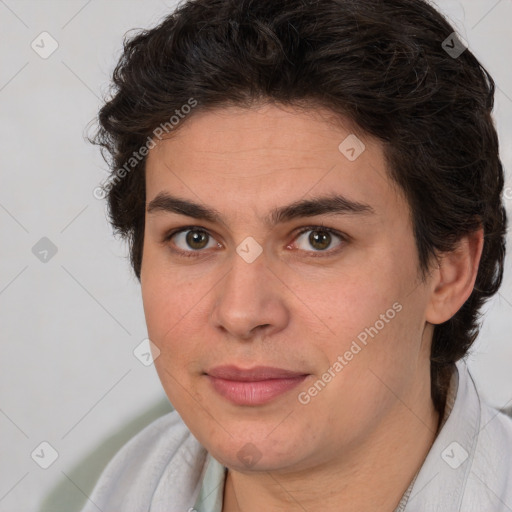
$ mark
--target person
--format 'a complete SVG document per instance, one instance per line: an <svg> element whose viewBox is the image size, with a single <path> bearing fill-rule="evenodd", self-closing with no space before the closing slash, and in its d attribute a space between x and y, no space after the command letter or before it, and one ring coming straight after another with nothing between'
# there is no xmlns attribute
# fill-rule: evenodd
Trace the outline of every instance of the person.
<svg viewBox="0 0 512 512"><path fill-rule="evenodd" d="M466 357L479 332L481 306L501 287L507 219L502 200L504 178L493 117L494 81L449 22L430 3L420 0L189 0L154 26L127 39L112 77L112 93L98 112L99 127L91 141L99 146L112 171L102 186L115 232L129 240L130 262L140 283L146 324L156 370L174 411L149 424L122 448L105 468L83 511L113 512L390 511L512 511L512 420L483 401L467 368Z"/></svg>

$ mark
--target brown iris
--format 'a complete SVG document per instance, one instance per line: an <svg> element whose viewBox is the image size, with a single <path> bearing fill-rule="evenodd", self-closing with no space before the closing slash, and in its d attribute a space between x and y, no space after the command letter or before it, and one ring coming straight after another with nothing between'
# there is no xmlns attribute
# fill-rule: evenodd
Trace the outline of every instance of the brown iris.
<svg viewBox="0 0 512 512"><path fill-rule="evenodd" d="M197 250L202 249L207 245L208 239L208 235L205 231L194 230L188 232L186 236L186 241L189 246L193 249Z"/></svg>
<svg viewBox="0 0 512 512"><path fill-rule="evenodd" d="M315 230L317 231L312 231L308 238L312 246L318 250L322 250L328 248L330 244L331 240L331 234L326 231Z"/></svg>

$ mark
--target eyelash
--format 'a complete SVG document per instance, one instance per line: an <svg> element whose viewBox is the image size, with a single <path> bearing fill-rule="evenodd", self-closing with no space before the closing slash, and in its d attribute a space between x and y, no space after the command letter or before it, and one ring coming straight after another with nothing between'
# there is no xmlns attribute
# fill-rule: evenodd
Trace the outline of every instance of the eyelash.
<svg viewBox="0 0 512 512"><path fill-rule="evenodd" d="M317 231L326 232L339 238L343 246L348 240L348 236L345 235L336 230L320 225L316 225L312 226L307 226L301 229L294 238L293 242L303 234L309 231ZM166 244L171 240L173 236L186 231L198 231L206 233L210 237L214 238L209 232L208 230L200 226L197 226L187 226L171 231L164 236L162 243ZM204 250L200 250L182 251L184 250L168 247L174 253L187 258L194 257L201 257ZM301 251L309 253L309 257L325 257L325 255L330 256L338 253L342 247L336 248L338 249L321 251Z"/></svg>

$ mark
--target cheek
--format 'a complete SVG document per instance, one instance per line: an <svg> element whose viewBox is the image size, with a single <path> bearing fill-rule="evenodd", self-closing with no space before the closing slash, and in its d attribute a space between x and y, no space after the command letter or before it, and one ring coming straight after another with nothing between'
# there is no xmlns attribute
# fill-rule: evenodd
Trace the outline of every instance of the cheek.
<svg viewBox="0 0 512 512"><path fill-rule="evenodd" d="M144 256L141 277L141 288L144 311L149 334L165 346L185 324L189 323L189 318L195 316L201 308L201 302L211 287L207 277L191 267L185 268L172 265L166 257L165 251L148 249Z"/></svg>
<svg viewBox="0 0 512 512"><path fill-rule="evenodd" d="M161 277L156 277L157 273L150 275L146 273L144 281L141 280L144 311L149 339L157 346L160 352L154 363L160 379L169 398L173 402L171 394L176 387L175 377L181 381L180 374L183 369L183 363L187 356L188 344L184 343L183 337L180 333L186 317L186 300L180 300L175 288L175 283Z"/></svg>
<svg viewBox="0 0 512 512"><path fill-rule="evenodd" d="M341 339L348 343L377 322L380 332L384 326L383 321L395 316L396 311L392 309L393 304L400 300L400 287L397 281L383 277L390 274L385 271L380 272L370 267L366 267L339 273L324 282L320 288L310 290L307 295L309 307L324 321L326 328L326 334L330 334L334 342ZM384 320L381 320L380 315L384 315ZM364 334L360 337L364 338Z"/></svg>
<svg viewBox="0 0 512 512"><path fill-rule="evenodd" d="M198 349L197 342L198 337L190 330L194 323L189 320L195 311L193 307L195 297L188 293L181 294L177 292L177 283L173 280L166 277L153 278L146 275L146 279L142 288L142 294L148 334L149 339L157 346L160 352L158 357L154 361L154 365L165 392L173 407L181 411L190 408L190 404L201 400L194 388L195 383L191 376Z"/></svg>
<svg viewBox="0 0 512 512"><path fill-rule="evenodd" d="M379 377L396 389L401 389L410 378L421 342L424 301L419 286L415 293L410 294L415 275L415 267L406 268L404 263L401 273L397 273L397 262L391 262L377 266L369 266L357 272L352 271L324 288L325 294L322 298L319 294L312 297L313 304L325 308L319 314L329 327L330 335L322 341L322 346L318 348L327 356L328 364L337 376L329 386L333 394L329 399L337 400L334 396L341 397L357 409L359 401L371 401L377 407L386 394L386 389Z"/></svg>
<svg viewBox="0 0 512 512"><path fill-rule="evenodd" d="M143 280L141 279L142 296L148 336L161 352L155 362L155 366L167 394L173 403L179 404L182 393L194 393L195 377L208 361L212 348L211 343L204 343L212 338L205 333L207 328L211 305L211 294L215 292L213 287L220 277L192 267L178 269L172 267L159 254L152 260L148 257ZM158 259L163 260L163 264L158 265ZM181 385L186 385L186 392Z"/></svg>
<svg viewBox="0 0 512 512"><path fill-rule="evenodd" d="M364 333L365 344L361 342L357 336L343 335L331 339L329 343L325 343L322 348L328 359L328 366L322 369L326 373L319 374L314 382L309 383L309 387L303 389L302 402L299 411L304 422L307 418L316 423L316 418L323 418L316 427L323 430L322 436L331 441L331 446L337 446L341 437L348 442L365 438L397 402L397 396L406 396L414 377L419 340L412 339L408 324L407 311L404 307L387 323L375 325L375 319L366 323L360 318L347 320L353 333ZM373 317L370 311L366 310L368 318Z"/></svg>

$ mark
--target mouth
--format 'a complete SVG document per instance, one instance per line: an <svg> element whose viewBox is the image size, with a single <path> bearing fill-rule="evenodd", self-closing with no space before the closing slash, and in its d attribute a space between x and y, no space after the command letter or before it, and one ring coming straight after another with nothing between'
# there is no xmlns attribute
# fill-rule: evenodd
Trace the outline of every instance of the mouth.
<svg viewBox="0 0 512 512"><path fill-rule="evenodd" d="M269 402L291 390L303 382L309 374L278 368L261 366L250 369L244 369L233 366L219 366L207 371L206 375L215 392L236 405L243 405L258 406Z"/></svg>

